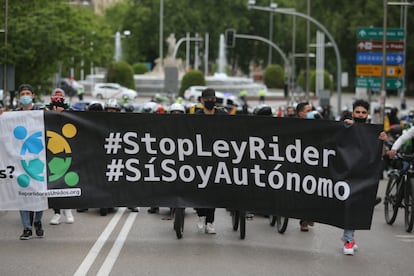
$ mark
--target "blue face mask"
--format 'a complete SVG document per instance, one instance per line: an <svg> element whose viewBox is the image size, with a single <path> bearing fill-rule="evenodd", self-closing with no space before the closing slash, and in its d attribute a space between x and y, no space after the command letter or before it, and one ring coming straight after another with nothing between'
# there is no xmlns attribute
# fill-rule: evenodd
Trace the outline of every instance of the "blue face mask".
<svg viewBox="0 0 414 276"><path fill-rule="evenodd" d="M31 104L33 100L34 99L30 96L23 96L20 98L20 102L23 106L27 106Z"/></svg>
<svg viewBox="0 0 414 276"><path fill-rule="evenodd" d="M306 118L309 119L315 119L315 114L313 112L309 112L306 114Z"/></svg>

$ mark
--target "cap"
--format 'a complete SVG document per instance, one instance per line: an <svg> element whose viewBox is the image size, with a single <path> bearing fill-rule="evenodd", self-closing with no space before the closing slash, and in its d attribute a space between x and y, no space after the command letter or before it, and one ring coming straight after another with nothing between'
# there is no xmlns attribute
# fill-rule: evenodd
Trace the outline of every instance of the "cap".
<svg viewBox="0 0 414 276"><path fill-rule="evenodd" d="M29 84L23 84L19 86L18 89L18 93L19 93L24 90L28 90L32 92L33 94L34 92L33 87Z"/></svg>
<svg viewBox="0 0 414 276"><path fill-rule="evenodd" d="M65 93L63 89L59 88L55 88L52 93L52 97L54 96L58 96L65 97Z"/></svg>
<svg viewBox="0 0 414 276"><path fill-rule="evenodd" d="M215 97L215 90L210 88L207 88L203 90L202 93L201 97L204 98L208 98Z"/></svg>

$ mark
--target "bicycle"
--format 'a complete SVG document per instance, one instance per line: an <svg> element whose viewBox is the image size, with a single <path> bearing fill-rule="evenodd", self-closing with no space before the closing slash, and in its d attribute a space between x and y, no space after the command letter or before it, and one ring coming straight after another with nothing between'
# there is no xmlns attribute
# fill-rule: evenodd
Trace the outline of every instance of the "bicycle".
<svg viewBox="0 0 414 276"><path fill-rule="evenodd" d="M391 225L395 222L399 208L404 208L405 212L404 220L405 224L405 230L410 233L413 230L414 218L413 206L414 202L414 168L413 164L414 158L414 154L406 155L408 154L399 154L392 160L394 169L389 172L389 178L386 189L384 201L384 208L385 220L387 224Z"/></svg>
<svg viewBox="0 0 414 276"><path fill-rule="evenodd" d="M286 231L288 224L289 218L287 217L275 215L269 215L269 220L270 226L274 227L276 224L276 228L279 233L282 234Z"/></svg>
<svg viewBox="0 0 414 276"><path fill-rule="evenodd" d="M246 230L246 211L235 210L231 210L233 211L230 211L232 219L232 222L233 230L236 231L239 229L239 225L240 227L240 239L244 239L245 238Z"/></svg>

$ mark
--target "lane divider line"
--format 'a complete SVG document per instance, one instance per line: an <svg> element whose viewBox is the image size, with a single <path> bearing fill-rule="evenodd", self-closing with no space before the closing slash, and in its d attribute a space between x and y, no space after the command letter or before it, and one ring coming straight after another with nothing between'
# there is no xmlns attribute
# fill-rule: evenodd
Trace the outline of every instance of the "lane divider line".
<svg viewBox="0 0 414 276"><path fill-rule="evenodd" d="M120 207L117 211L113 217L99 237L86 256L83 261L74 274L74 276L82 276L86 275L108 239L110 235L119 221L126 209L125 207Z"/></svg>
<svg viewBox="0 0 414 276"><path fill-rule="evenodd" d="M128 235L136 218L138 213L134 212L131 212L128 217L121 230L112 248L111 249L102 265L97 274L97 276L105 276L109 275L120 253Z"/></svg>

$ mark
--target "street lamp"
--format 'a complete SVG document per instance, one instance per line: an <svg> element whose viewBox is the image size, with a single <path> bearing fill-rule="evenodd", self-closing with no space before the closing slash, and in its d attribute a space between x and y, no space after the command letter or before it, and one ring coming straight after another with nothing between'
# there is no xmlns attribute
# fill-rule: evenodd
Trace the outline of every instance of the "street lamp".
<svg viewBox="0 0 414 276"><path fill-rule="evenodd" d="M273 9L274 12L301 17L313 23L319 27L325 34L328 38L332 44L335 51L337 62L337 91L338 101L337 105L338 110L338 114L340 114L341 108L341 74L342 74L340 54L338 47L333 37L330 33L325 26L315 19L305 14L300 13L293 9L275 8L277 9ZM255 6L255 0L248 0L248 8L253 9L265 11L270 11L269 8L263 7Z"/></svg>
<svg viewBox="0 0 414 276"><path fill-rule="evenodd" d="M273 41L273 20L274 22L273 18L274 12L270 12L269 15L269 41ZM272 63L272 49L271 45L269 45L268 56L268 65L271 65ZM270 0L270 8L272 9L276 9L278 5Z"/></svg>

